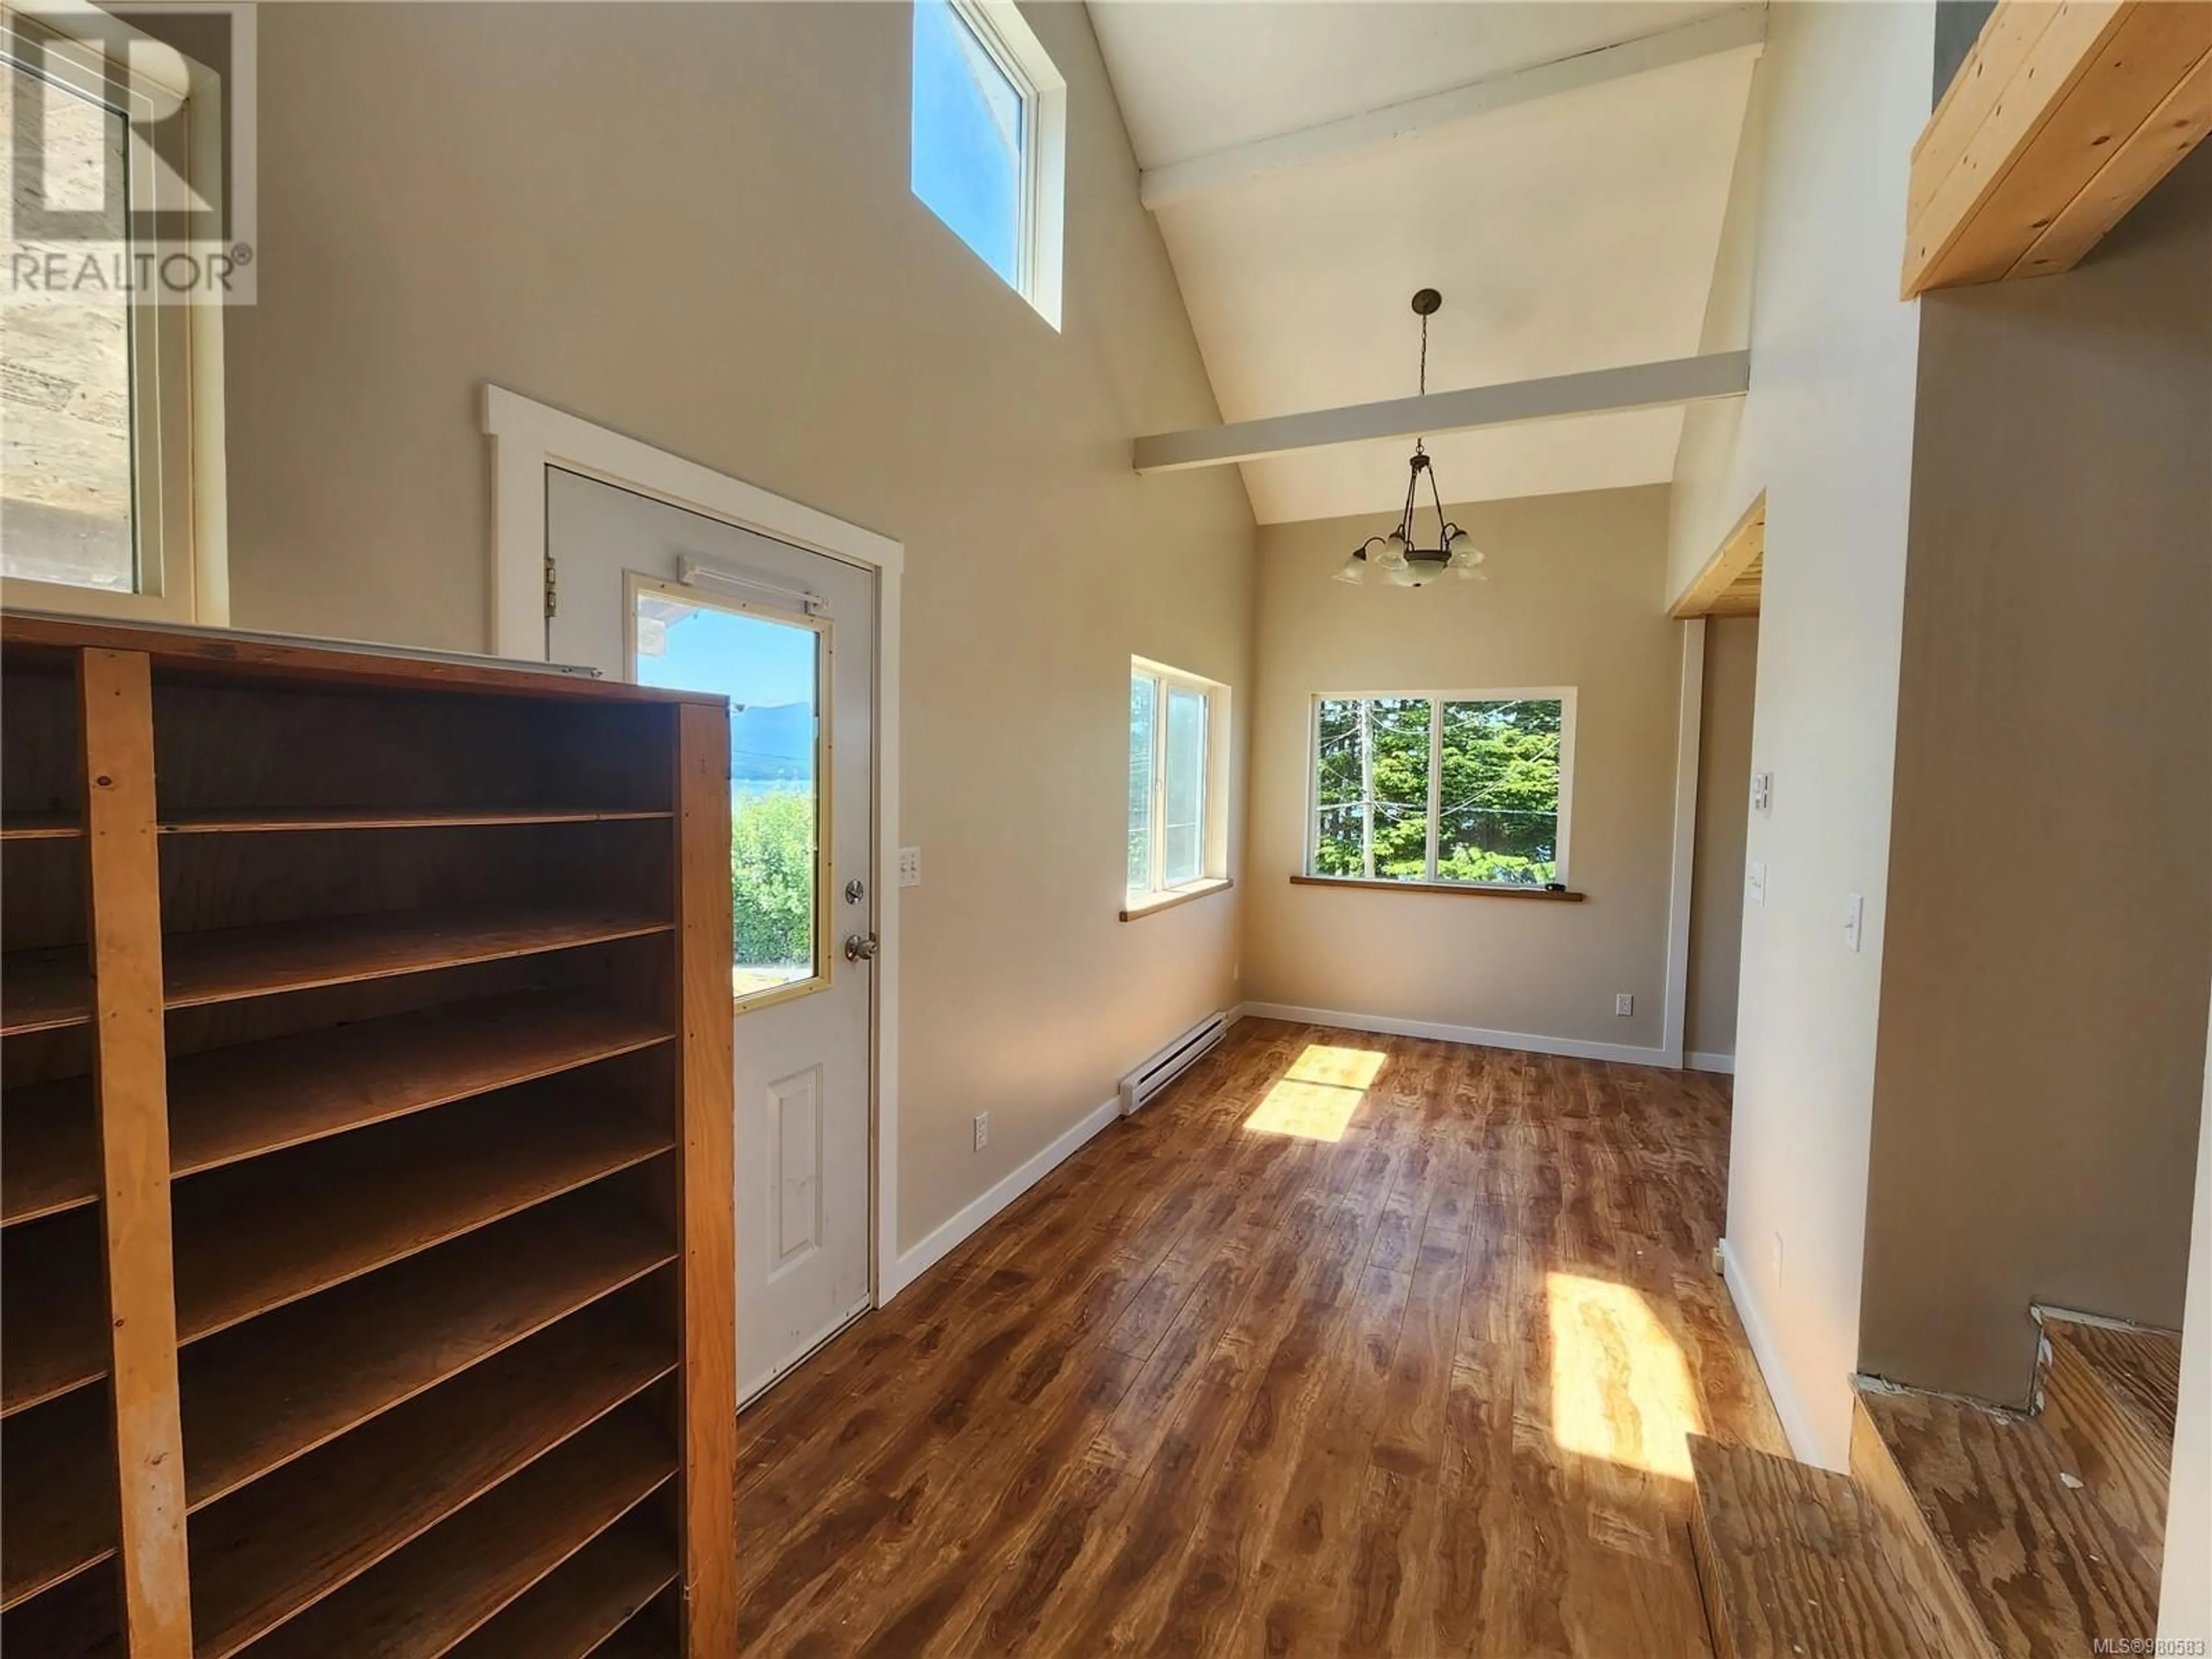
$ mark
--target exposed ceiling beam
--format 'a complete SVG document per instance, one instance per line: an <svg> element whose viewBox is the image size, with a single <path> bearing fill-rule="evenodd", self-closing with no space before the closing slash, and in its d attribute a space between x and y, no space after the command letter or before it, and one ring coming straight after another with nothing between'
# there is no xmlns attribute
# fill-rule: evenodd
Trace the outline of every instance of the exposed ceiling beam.
<svg viewBox="0 0 2212 1659"><path fill-rule="evenodd" d="M1241 463L1304 448L1672 405L1743 395L1748 388L1749 352L1737 351L1346 406L1137 438L1133 444L1133 464L1139 474Z"/></svg>
<svg viewBox="0 0 2212 1659"><path fill-rule="evenodd" d="M1153 210L1233 184L1339 158L1388 143L1425 134L1489 112L1713 56L1764 50L1765 5L1759 3L1644 37L1479 81L1427 96L1145 170L1140 174L1140 196L1146 208Z"/></svg>

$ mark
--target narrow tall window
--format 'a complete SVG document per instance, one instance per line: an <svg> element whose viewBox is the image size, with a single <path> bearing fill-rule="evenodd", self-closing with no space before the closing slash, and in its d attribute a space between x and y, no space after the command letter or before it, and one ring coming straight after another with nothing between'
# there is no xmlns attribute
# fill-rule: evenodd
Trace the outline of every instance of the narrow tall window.
<svg viewBox="0 0 2212 1659"><path fill-rule="evenodd" d="M10 10L0 22L0 207L10 260L0 283L0 597L27 608L153 620L219 623L228 619L222 546L221 295L155 274L199 269L205 252L174 226L222 200L219 82L208 70L150 42L108 14L87 8L44 19Z"/></svg>
<svg viewBox="0 0 2212 1659"><path fill-rule="evenodd" d="M1425 693L1316 699L1309 874L1320 877L1512 886L1542 886L1565 881L1574 703L1571 690L1535 693Z"/></svg>
<svg viewBox="0 0 2212 1659"><path fill-rule="evenodd" d="M1066 85L1017 9L1005 0L914 0L910 181L913 192L988 265L1056 326L1059 321Z"/></svg>
<svg viewBox="0 0 2212 1659"><path fill-rule="evenodd" d="M1216 765L1226 728L1227 688L1155 663L1134 659L1130 683L1130 743L1127 889L1133 899L1173 893L1225 875L1226 836L1218 817Z"/></svg>

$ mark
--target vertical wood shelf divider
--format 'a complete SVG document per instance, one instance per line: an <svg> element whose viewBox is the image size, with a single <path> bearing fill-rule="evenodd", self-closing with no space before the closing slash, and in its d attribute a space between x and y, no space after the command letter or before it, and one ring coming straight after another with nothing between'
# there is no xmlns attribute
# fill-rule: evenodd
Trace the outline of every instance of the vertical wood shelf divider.
<svg viewBox="0 0 2212 1659"><path fill-rule="evenodd" d="M55 1659L432 1659L445 1654L614 1652L724 1659L736 1651L734 1255L728 711L721 701L501 664L7 613L0 622L0 1650Z"/></svg>

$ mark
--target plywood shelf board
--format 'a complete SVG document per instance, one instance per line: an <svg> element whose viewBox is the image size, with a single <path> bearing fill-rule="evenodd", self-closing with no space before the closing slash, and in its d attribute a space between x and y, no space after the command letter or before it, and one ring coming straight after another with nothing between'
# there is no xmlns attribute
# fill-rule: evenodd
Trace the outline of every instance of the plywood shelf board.
<svg viewBox="0 0 2212 1659"><path fill-rule="evenodd" d="M675 1243L662 1229L598 1193L587 1191L559 1200L187 1349L182 1361L187 1493L195 1510L383 1413L675 1260Z"/></svg>
<svg viewBox="0 0 2212 1659"><path fill-rule="evenodd" d="M606 1531L548 1577L453 1650L453 1659L586 1659L598 1652L676 1580L678 1571L674 1546L651 1514L640 1510Z"/></svg>
<svg viewBox="0 0 2212 1659"><path fill-rule="evenodd" d="M535 991L471 1000L184 1056L169 1062L172 1175L185 1176L671 1042L669 1026L583 992ZM0 1100L0 1222L10 1224L94 1201L99 1188L90 1079L78 1078L12 1091Z"/></svg>
<svg viewBox="0 0 2212 1659"><path fill-rule="evenodd" d="M106 1389L86 1389L52 1401L34 1413L9 1420L0 1463L0 1511L7 1519L0 1532L0 1609L9 1609L112 1556L117 1540L116 1491L109 1421L110 1404Z"/></svg>
<svg viewBox="0 0 2212 1659"><path fill-rule="evenodd" d="M176 1289L179 1341L191 1343L292 1302L365 1274L672 1150L673 1126L656 1123L583 1079L557 1078L215 1174L177 1193Z"/></svg>
<svg viewBox="0 0 2212 1659"><path fill-rule="evenodd" d="M164 1006L172 1009L489 962L668 932L673 924L665 919L588 907L520 903L349 916L174 934L164 941ZM6 1000L0 1006L0 1036L81 1025L88 1018L90 988L82 946L64 946L9 952L0 965Z"/></svg>
<svg viewBox="0 0 2212 1659"><path fill-rule="evenodd" d="M20 1655L37 1656L37 1659L124 1659L115 1565L110 1560L85 1571L7 1613L0 1620L0 1650L14 1659Z"/></svg>
<svg viewBox="0 0 2212 1659"><path fill-rule="evenodd" d="M535 1462L310 1611L273 1632L254 1649L256 1659L325 1659L340 1652L353 1659L429 1659L446 1653L535 1586L676 1474L677 1449L651 1413L634 1405L610 1416Z"/></svg>
<svg viewBox="0 0 2212 1659"><path fill-rule="evenodd" d="M91 986L82 945L77 945L9 951L0 958L0 1036L15 1036L83 1025L89 1018Z"/></svg>
<svg viewBox="0 0 2212 1659"><path fill-rule="evenodd" d="M70 839L80 839L83 834L82 821L76 814L60 811L15 813L0 818L0 842Z"/></svg>
<svg viewBox="0 0 2212 1659"><path fill-rule="evenodd" d="M423 830L668 820L672 813L666 808L627 808L572 805L487 805L409 808L362 806L357 807L246 809L164 816L156 825L164 836L187 835Z"/></svg>
<svg viewBox="0 0 2212 1659"><path fill-rule="evenodd" d="M99 1196L99 1153L91 1080L80 1076L10 1091L0 1097L0 1225L12 1226L94 1203Z"/></svg>
<svg viewBox="0 0 2212 1659"><path fill-rule="evenodd" d="M672 1335L658 1333L630 1310L602 1306L585 1310L203 1511L191 1522L196 1659L222 1659L304 1611L672 1371L677 1362Z"/></svg>
<svg viewBox="0 0 2212 1659"><path fill-rule="evenodd" d="M0 1256L6 1289L0 1299L0 1417L10 1416L94 1382L106 1373L110 1359L98 1212L89 1207L37 1224L38 1231L11 1229Z"/></svg>
<svg viewBox="0 0 2212 1659"><path fill-rule="evenodd" d="M173 1008L476 963L666 932L672 925L666 919L559 903L515 903L271 924L181 934L166 940L165 1006Z"/></svg>

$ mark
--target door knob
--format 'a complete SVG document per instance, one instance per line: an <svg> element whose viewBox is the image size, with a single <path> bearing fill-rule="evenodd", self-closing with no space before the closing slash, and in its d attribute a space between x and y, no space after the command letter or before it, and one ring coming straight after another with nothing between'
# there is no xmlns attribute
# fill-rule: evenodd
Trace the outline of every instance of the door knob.
<svg viewBox="0 0 2212 1659"><path fill-rule="evenodd" d="M878 942L875 935L854 933L848 936L843 944L843 954L848 962L872 960L878 954Z"/></svg>

